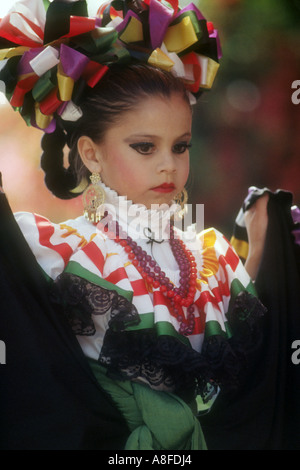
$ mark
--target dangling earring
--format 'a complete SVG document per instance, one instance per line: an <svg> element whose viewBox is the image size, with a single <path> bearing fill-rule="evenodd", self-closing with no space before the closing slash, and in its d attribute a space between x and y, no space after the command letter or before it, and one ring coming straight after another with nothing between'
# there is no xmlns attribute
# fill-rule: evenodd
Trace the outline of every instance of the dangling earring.
<svg viewBox="0 0 300 470"><path fill-rule="evenodd" d="M183 217L186 211L185 205L187 204L188 198L188 194L185 188L181 191L181 192L174 197L174 202L179 205L180 205L181 208L182 209L177 212L177 215L181 218Z"/></svg>
<svg viewBox="0 0 300 470"><path fill-rule="evenodd" d="M103 188L99 183L101 183L101 178L99 173L94 172L90 177L91 183L88 187L83 194L84 216L91 222L95 223L99 222L101 216L101 210L99 210L100 206L104 204L105 200L105 192Z"/></svg>

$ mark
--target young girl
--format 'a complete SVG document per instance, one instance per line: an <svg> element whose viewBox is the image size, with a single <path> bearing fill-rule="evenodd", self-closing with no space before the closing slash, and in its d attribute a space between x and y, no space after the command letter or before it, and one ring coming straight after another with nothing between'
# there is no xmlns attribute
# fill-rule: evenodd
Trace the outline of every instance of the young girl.
<svg viewBox="0 0 300 470"><path fill-rule="evenodd" d="M44 128L42 164L48 188L58 197L67 198L77 196L83 189L84 216L56 224L37 214L19 213L14 217L48 282L50 308L54 307L63 326L66 318L86 357L80 359L88 370L87 361L97 382L100 406L89 423L83 422L75 439L71 432L69 442L60 439L65 427L27 419L21 425L27 431L26 448L99 448L179 450L206 449L197 413L209 408L221 389L226 393L236 389L255 358L260 335L258 324L265 309L256 297L251 278L225 237L213 228L196 233L192 226L185 232L175 227L180 205L173 203L182 198L189 171L189 148L191 144L191 98L209 86L204 77L204 63L211 72L217 62L218 48L215 30L209 26L194 5L182 10L157 2L113 2L104 10L99 29L94 21L90 34L91 23L80 9L85 2L52 2L47 11L44 44L51 43L42 53L54 54L56 83L51 69L42 74L41 51L27 47L23 56L8 51L1 74L3 80L9 70L18 72L18 84L5 81L14 106L21 99L20 113L35 125ZM10 426L9 437L4 437L4 448L19 447L25 433L14 428L5 412L4 426ZM254 242L247 264L254 273L264 236L253 233ZM58 354L46 364L56 383L65 384L64 371L58 372L57 365L62 357ZM58 33L51 22L57 13L69 21ZM183 64L181 77L168 66L168 60ZM81 24L81 34L74 35L75 9ZM67 379L68 389L77 388L79 376ZM68 169L63 166L65 145L70 148ZM62 100L63 91L72 84L70 100ZM141 46L149 45L149 29L155 55ZM107 428L108 438L103 441L109 416L116 425ZM19 5L40 8L35 2L27 0ZM50 81L50 94L40 90L40 85L48 86ZM97 40L101 43L101 53L96 54ZM157 29L158 17L164 34ZM85 46L93 60L83 53ZM119 425L119 433L114 439L113 434ZM21 76L27 82L19 85ZM37 402L43 398L37 393Z"/></svg>

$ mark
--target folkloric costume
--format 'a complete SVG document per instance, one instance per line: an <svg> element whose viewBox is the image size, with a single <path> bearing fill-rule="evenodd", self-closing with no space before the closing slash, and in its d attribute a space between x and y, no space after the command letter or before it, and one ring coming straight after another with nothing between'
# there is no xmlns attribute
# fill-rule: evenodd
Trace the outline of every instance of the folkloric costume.
<svg viewBox="0 0 300 470"><path fill-rule="evenodd" d="M199 446L195 433L201 436L194 428L195 422L189 418L190 411L185 403L192 403L196 390L202 399L200 407L206 410L220 387L228 392L235 389L256 352L261 336L257 321L263 313L262 306L255 296L255 290L239 258L222 234L211 228L198 234L191 231L181 233L173 228L176 235L168 241L169 211L157 213L134 204L105 186L107 198L105 207L114 214L113 220L107 216L102 220L117 221L120 238L111 237L102 221L95 226L83 216L57 225L40 216L27 213L16 213L16 219L29 245L46 276L52 281L52 302L63 306L63 312L72 328L102 387L108 391L131 425L137 408L148 410L149 416L134 419L133 432L126 445L126 449L133 449L140 440L146 448L188 448L195 439L195 449ZM186 441L181 442L181 429L175 428L175 436L163 429L157 437L157 422L168 420L169 412L183 426L189 421ZM163 404L156 403L154 417L151 403L158 400L152 390L165 392ZM150 428L150 437L144 437L143 426ZM134 395L134 408L133 412L127 403ZM147 234L161 233L159 241ZM181 415L173 410L175 400ZM189 291L187 296L182 289Z"/></svg>
<svg viewBox="0 0 300 470"><path fill-rule="evenodd" d="M4 414L4 428L12 430L3 437L3 448L21 448L26 428L28 448L45 448L46 436L50 431L52 448L75 448L178 449L198 449L206 447L198 420L191 410L197 393L199 410L207 410L221 388L225 394L237 388L255 359L260 345L260 320L265 310L257 298L254 287L239 258L223 235L211 228L197 235L192 229L184 232L174 228L172 208L153 212L132 203L99 182L106 195L100 223L92 222L83 217L56 225L36 214L20 213L15 217L48 283L49 306L40 301L35 307L51 326L57 311L62 317L63 337L58 330L53 341L56 355L44 344L39 345L43 353L36 379L48 384L50 376L62 393L55 395L60 413L52 423L43 418L40 426L26 416L17 431L8 412ZM76 124L81 115L80 103L87 88L93 89L113 64L143 63L170 71L183 80L192 100L212 86L221 54L217 32L192 3L181 9L175 1L115 1L101 7L97 18L88 18L86 1L48 1L26 0L18 3L0 24L1 46L0 79L4 82L6 96L27 122L50 134ZM66 388L76 415L75 398L76 380L87 380L87 390L76 391L87 407L86 420L74 424L69 440L61 436L59 426L68 432L74 422L64 422L62 397ZM58 375L62 337L68 340L86 379ZM119 421L122 425L114 440L114 426L110 424L106 442L102 441L108 410L105 399L116 408L111 412L112 424ZM18 362L27 345L15 345L9 329L6 340L7 351L17 349L15 368L20 372ZM98 379L99 405L93 408L95 393L93 378L89 376L90 367ZM71 338L71 329L66 327L67 319L85 354L81 356ZM3 265L8 265L4 242L6 234L2 234ZM1 406L12 407L12 398L0 399ZM45 403L45 395L37 393L35 403ZM93 435L95 423L93 413L98 416L98 431ZM31 385L24 379L21 384L27 392ZM55 404L52 396L48 403L50 411ZM8 226L14 231L13 223L8 215ZM76 181L71 179L69 189L76 187ZM19 402L16 410L23 410ZM73 355L69 364L74 366ZM7 386L5 377L2 390Z"/></svg>

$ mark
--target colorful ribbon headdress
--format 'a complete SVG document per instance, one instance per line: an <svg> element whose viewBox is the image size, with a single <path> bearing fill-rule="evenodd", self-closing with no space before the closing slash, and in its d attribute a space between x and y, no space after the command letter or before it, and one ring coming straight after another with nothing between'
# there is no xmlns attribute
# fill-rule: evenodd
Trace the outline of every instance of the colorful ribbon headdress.
<svg viewBox="0 0 300 470"><path fill-rule="evenodd" d="M76 121L81 117L80 98L84 87L94 87L101 79L111 65L118 63L123 64L144 63L170 71L182 79L187 89L195 99L204 91L211 88L218 68L221 51L217 32L211 23L207 22L196 6L192 3L183 8L179 7L178 0L114 0L101 5L96 17L89 17L86 0L69 1L23 0L18 2L0 22L0 89L4 92L12 107L18 110L27 123L50 133L55 130L57 117L67 121Z"/></svg>

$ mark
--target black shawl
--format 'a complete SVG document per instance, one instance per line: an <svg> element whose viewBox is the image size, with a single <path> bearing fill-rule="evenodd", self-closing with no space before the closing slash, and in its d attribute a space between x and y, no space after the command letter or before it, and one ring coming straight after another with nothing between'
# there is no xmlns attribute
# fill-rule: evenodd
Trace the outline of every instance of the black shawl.
<svg viewBox="0 0 300 470"><path fill-rule="evenodd" d="M83 450L122 449L129 433L126 424L106 393L100 388L89 367L76 338L58 310L50 307L48 285L12 214L4 194L0 192L0 338L1 342L0 369L0 450ZM6 355L5 359L3 345L5 345Z"/></svg>
<svg viewBox="0 0 300 470"><path fill-rule="evenodd" d="M201 418L203 428L209 449L246 450L300 450L300 365L292 361L293 352L297 357L297 351L292 346L295 341L300 340L300 246L296 244L292 231L295 227L291 216L292 194L281 190L274 193L269 192L268 214L269 218L265 247L256 282L259 298L268 310L264 320L264 340L259 359L248 372L246 381L235 396L219 396L210 412ZM247 201L248 206L263 194L265 190L256 190ZM236 225L234 233L240 240L243 236L243 229ZM300 359L300 341L298 347Z"/></svg>

